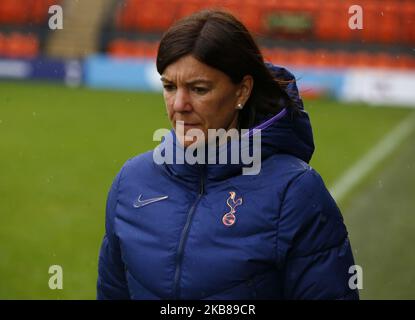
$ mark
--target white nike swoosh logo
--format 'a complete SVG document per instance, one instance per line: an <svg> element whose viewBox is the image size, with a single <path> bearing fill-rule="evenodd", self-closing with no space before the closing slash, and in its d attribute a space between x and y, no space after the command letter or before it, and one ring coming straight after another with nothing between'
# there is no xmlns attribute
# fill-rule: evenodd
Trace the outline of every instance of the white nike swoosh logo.
<svg viewBox="0 0 415 320"><path fill-rule="evenodd" d="M142 194L140 194L138 198L133 204L134 208L139 208L152 203L163 200L168 198L168 196L164 196L153 198L148 199L144 200L140 199L142 198Z"/></svg>

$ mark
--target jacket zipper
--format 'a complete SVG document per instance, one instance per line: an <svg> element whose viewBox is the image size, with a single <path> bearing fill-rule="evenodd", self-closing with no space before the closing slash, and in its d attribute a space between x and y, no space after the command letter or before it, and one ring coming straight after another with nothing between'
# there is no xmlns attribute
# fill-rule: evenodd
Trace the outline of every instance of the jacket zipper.
<svg viewBox="0 0 415 320"><path fill-rule="evenodd" d="M187 220L182 232L179 244L176 261L176 266L174 282L174 298L179 300L180 292L180 282L182 262L185 243L189 232L190 225L198 204L200 200L204 193L204 174L202 173L200 182L199 193L188 213Z"/></svg>

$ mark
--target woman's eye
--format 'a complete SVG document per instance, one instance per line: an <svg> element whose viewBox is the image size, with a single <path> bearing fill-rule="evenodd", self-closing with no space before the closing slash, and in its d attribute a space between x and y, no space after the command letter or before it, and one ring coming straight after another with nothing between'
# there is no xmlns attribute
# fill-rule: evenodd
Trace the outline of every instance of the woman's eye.
<svg viewBox="0 0 415 320"><path fill-rule="evenodd" d="M199 94L204 94L208 92L208 88L200 87L195 87L194 86L193 91Z"/></svg>
<svg viewBox="0 0 415 320"><path fill-rule="evenodd" d="M175 86L174 85L170 85L166 84L167 85L163 85L164 90L169 91L169 92L174 90L175 88Z"/></svg>

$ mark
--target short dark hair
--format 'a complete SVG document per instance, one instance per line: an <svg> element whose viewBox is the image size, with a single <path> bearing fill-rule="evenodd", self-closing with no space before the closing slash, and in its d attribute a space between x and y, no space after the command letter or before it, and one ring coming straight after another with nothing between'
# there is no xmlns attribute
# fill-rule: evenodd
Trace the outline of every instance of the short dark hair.
<svg viewBox="0 0 415 320"><path fill-rule="evenodd" d="M255 81L250 97L241 111L238 121L239 128L250 128L258 123L262 118L276 114L285 106L295 108L295 104L291 100L283 88L284 84L276 79L266 65L257 44L250 33L244 25L230 13L220 10L202 10L178 21L166 31L159 44L157 56L157 69L160 76L167 67L182 57L190 54L201 62L219 70L228 75L233 83L240 83L245 75L251 75Z"/></svg>

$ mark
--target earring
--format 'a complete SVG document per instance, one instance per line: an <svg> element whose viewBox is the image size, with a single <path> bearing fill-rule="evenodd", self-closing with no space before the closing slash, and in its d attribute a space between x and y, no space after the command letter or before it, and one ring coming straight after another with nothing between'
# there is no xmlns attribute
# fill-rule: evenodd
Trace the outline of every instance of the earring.
<svg viewBox="0 0 415 320"><path fill-rule="evenodd" d="M237 103L239 104L235 107L235 109L242 110L243 109L243 105L241 103Z"/></svg>

